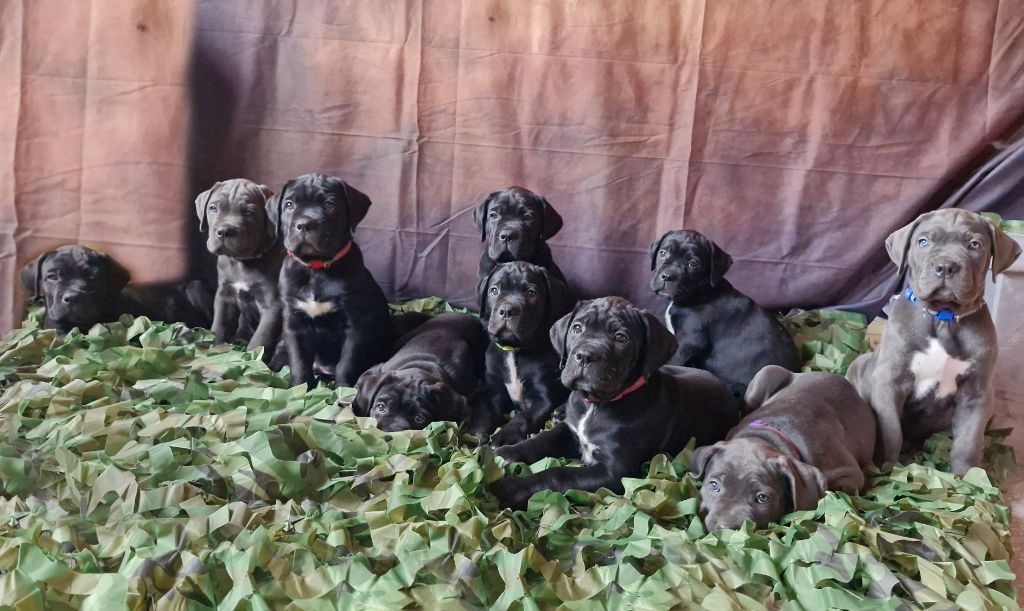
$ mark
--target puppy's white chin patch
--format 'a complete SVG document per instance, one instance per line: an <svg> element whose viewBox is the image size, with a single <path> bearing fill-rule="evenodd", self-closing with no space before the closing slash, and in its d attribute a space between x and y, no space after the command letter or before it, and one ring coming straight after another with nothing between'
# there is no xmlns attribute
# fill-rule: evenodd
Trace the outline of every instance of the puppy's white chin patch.
<svg viewBox="0 0 1024 611"><path fill-rule="evenodd" d="M517 404L521 404L523 400L524 390L524 385L518 373L514 350L506 352L506 372L507 376L505 386L511 400Z"/></svg>
<svg viewBox="0 0 1024 611"><path fill-rule="evenodd" d="M916 352L911 359L910 368L914 378L914 398L922 399L934 391L936 398L945 398L956 392L958 385L957 378L963 374L971 367L971 363L951 356L936 338L931 338L927 350Z"/></svg>
<svg viewBox="0 0 1024 611"><path fill-rule="evenodd" d="M331 302L316 301L313 297L308 297L304 299L295 301L295 306L299 309L307 314L311 318L316 318L330 313L335 310L335 305Z"/></svg>

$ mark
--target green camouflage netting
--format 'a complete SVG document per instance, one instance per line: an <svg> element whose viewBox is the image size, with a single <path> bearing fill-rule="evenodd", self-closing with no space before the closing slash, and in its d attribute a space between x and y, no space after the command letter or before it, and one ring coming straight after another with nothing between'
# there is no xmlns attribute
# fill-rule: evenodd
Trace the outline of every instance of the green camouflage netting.
<svg viewBox="0 0 1024 611"><path fill-rule="evenodd" d="M859 498L830 493L814 511L794 513L773 529L706 533L697 515L699 487L683 472L691 452L653 459L644 478L625 480L626 493L536 494L526 512L499 511L484 485L503 476L491 453L466 443L454 426L438 423L423 431L384 434L346 407L352 389L294 388L241 347L214 346L209 332L127 318L62 338L27 324L0 345L0 608L118 610L122 608L239 609L553 608L860 609L940 608L1017 609L1008 559L1008 510L985 470L973 470L963 480L945 473L949 437L934 437L916 464L872 475L869 493ZM1008 448L993 440L986 455L997 475L1012 462ZM513 471L539 470L557 462L549 459L531 466L511 465ZM444 309L438 300L418 307Z"/></svg>

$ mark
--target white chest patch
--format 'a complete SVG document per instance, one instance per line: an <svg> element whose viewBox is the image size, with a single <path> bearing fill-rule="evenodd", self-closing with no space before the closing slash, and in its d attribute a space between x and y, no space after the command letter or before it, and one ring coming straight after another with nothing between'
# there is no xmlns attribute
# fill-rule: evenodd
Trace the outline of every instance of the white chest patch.
<svg viewBox="0 0 1024 611"><path fill-rule="evenodd" d="M242 281L238 281L231 283L232 288L233 288L237 291L241 292L248 291L250 287L249 283Z"/></svg>
<svg viewBox="0 0 1024 611"><path fill-rule="evenodd" d="M515 353L512 351L507 351L505 360L506 378L505 386L511 400L517 404L521 404L523 400L524 390L524 385L518 374L517 366L515 358Z"/></svg>
<svg viewBox="0 0 1024 611"><path fill-rule="evenodd" d="M307 298L295 301L295 306L299 309L306 313L309 317L314 318L328 314L335 310L335 305L331 302L326 302L316 301L312 296Z"/></svg>
<svg viewBox="0 0 1024 611"><path fill-rule="evenodd" d="M916 353L912 356L910 368L914 376L914 396L918 399L923 398L934 390L936 397L941 398L946 397L956 392L957 388L957 377L961 375L971 367L971 363L955 358L948 354L937 339L932 338L927 349Z"/></svg>
<svg viewBox="0 0 1024 611"><path fill-rule="evenodd" d="M672 305L671 302L667 307L665 311L664 317L666 326L671 333L675 336L675 330L672 323L670 313Z"/></svg>
<svg viewBox="0 0 1024 611"><path fill-rule="evenodd" d="M598 448L587 436L587 425L596 408L593 406L589 406L585 414L574 427L571 423L569 426L576 436L580 446L581 456L581 462L586 465L593 463L594 453Z"/></svg>

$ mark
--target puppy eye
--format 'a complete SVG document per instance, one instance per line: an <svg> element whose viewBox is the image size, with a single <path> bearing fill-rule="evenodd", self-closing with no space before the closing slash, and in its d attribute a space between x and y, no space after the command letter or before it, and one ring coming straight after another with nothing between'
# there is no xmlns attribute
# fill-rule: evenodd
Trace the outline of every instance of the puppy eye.
<svg viewBox="0 0 1024 611"><path fill-rule="evenodd" d="M532 298L536 298L538 294L536 290L531 288L527 290L527 293L528 297Z"/></svg>
<svg viewBox="0 0 1024 611"><path fill-rule="evenodd" d="M629 339L627 335L621 332L617 332L614 336L615 341L620 342L620 343L625 342Z"/></svg>
<svg viewBox="0 0 1024 611"><path fill-rule="evenodd" d="M929 246L930 245L930 241L926 238L920 238L917 243L920 248L925 248Z"/></svg>
<svg viewBox="0 0 1024 611"><path fill-rule="evenodd" d="M526 213L522 215L523 220L524 220L528 221L533 219L534 218L532 213Z"/></svg>
<svg viewBox="0 0 1024 611"><path fill-rule="evenodd" d="M973 251L977 251L981 249L982 243L978 240L972 240L968 245L969 250Z"/></svg>
<svg viewBox="0 0 1024 611"><path fill-rule="evenodd" d="M755 500L759 504L768 504L771 498L766 494L762 493L757 495Z"/></svg>
<svg viewBox="0 0 1024 611"><path fill-rule="evenodd" d="M212 204L208 206L208 212L211 213L217 213L218 211L218 206L214 204Z"/></svg>
<svg viewBox="0 0 1024 611"><path fill-rule="evenodd" d="M489 290L490 295L498 295L499 291L499 290L497 286L492 286Z"/></svg>
<svg viewBox="0 0 1024 611"><path fill-rule="evenodd" d="M50 272L46 274L45 279L51 281L52 281L56 280L58 276L56 272Z"/></svg>
<svg viewBox="0 0 1024 611"><path fill-rule="evenodd" d="M575 334L579 334L583 332L583 327L581 323L574 323L571 327L571 331Z"/></svg>
<svg viewBox="0 0 1024 611"><path fill-rule="evenodd" d="M374 408L377 413L382 413L380 414L386 413L387 409L386 405L382 402L377 402L374 407Z"/></svg>
<svg viewBox="0 0 1024 611"><path fill-rule="evenodd" d="M665 249L660 249L658 252L658 257L661 258L666 258L669 254L667 250Z"/></svg>
<svg viewBox="0 0 1024 611"><path fill-rule="evenodd" d="M427 415L422 412L417 412L414 416L415 423L421 425L427 422Z"/></svg>
<svg viewBox="0 0 1024 611"><path fill-rule="evenodd" d="M698 265L698 263L696 259L692 259L687 262L687 267L691 269L695 269Z"/></svg>
<svg viewBox="0 0 1024 611"><path fill-rule="evenodd" d="M329 211L334 209L335 207L335 203L330 201L328 201L324 203L324 209Z"/></svg>
<svg viewBox="0 0 1024 611"><path fill-rule="evenodd" d="M290 200L288 200L284 202L284 209L287 210L292 210L294 207L294 202Z"/></svg>
<svg viewBox="0 0 1024 611"><path fill-rule="evenodd" d="M488 218L493 220L498 218L499 214L495 211L492 211L488 214Z"/></svg>
<svg viewBox="0 0 1024 611"><path fill-rule="evenodd" d="M709 490L716 493L720 491L720 486L718 482L714 480L709 480L706 484Z"/></svg>

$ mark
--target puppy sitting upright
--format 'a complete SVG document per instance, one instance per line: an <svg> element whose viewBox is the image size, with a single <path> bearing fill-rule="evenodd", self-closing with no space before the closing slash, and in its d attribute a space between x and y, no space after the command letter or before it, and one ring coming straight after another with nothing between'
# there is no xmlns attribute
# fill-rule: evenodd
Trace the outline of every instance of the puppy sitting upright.
<svg viewBox="0 0 1024 611"><path fill-rule="evenodd" d="M524 188L514 186L490 194L473 212L473 221L481 233L481 241L487 242L487 247L481 258L477 279L488 276L497 264L512 261L525 261L545 268L560 281L565 282L565 277L554 261L546 241L555 235L563 225L563 220L546 199Z"/></svg>
<svg viewBox="0 0 1024 611"><path fill-rule="evenodd" d="M837 375L819 372L795 374L777 366L767 366L756 375L746 391L745 402L752 411L729 433L727 440L697 449L689 469L702 481L700 512L709 531L737 528L748 518L761 528L792 511L814 509L826 490L843 490L852 494L859 493L865 484L863 467L871 462L875 444L876 426L873 413L849 382Z"/></svg>
<svg viewBox="0 0 1024 611"><path fill-rule="evenodd" d="M233 179L217 183L196 198L195 203L201 231L205 220L209 226L207 249L218 257L218 286L214 303L213 331L218 342L233 341L252 331L248 344L249 351L263 346L265 360L269 359L275 350L281 330L281 307L278 295L278 278L285 251L277 238L276 226L268 217L267 203L273 192L268 188L246 179Z"/></svg>
<svg viewBox="0 0 1024 611"><path fill-rule="evenodd" d="M368 212L371 202L368 197L339 179L318 174L307 174L291 180L268 203L269 216L281 234L288 257L281 266L279 288L284 310L284 333L293 384L313 383L313 362L334 371L338 386L352 386L365 370L389 357L394 334L386 297L364 264L362 253L353 240L352 233Z"/></svg>
<svg viewBox="0 0 1024 611"><path fill-rule="evenodd" d="M735 289L724 277L732 263L732 258L714 243L695 230L670 231L653 243L650 250L653 275L650 286L655 293L671 300L664 318L680 344L670 364L694 367L710 371L725 382L736 396L740 396L755 374L767 365L779 365L791 371L800 371L802 364L795 344L777 319L763 310L752 300Z"/></svg>
<svg viewBox="0 0 1024 611"><path fill-rule="evenodd" d="M738 419L738 405L725 386L709 372L689 368L664 366L676 349L675 337L653 316L619 297L607 297L583 302L551 328L550 337L565 364L560 381L572 391L567 403L567 419L521 443L496 449L496 454L506 460L531 463L543 457L580 457L583 467L559 467L523 477L506 477L492 485L492 490L504 507L523 508L533 493L547 489L563 492L570 489L593 491L603 486L620 493L623 489L621 478L638 475L643 463L660 453L677 454L693 436L701 446L721 440Z"/></svg>
<svg viewBox="0 0 1024 611"><path fill-rule="evenodd" d="M213 295L201 281L128 284L130 277L128 270L108 255L81 245L67 245L44 253L26 265L21 272L22 283L35 299L42 298L45 308L44 328L66 333L75 327L84 332L96 324L116 321L121 315L146 316L152 320L171 322L181 322L190 327L208 327L211 322Z"/></svg>
<svg viewBox="0 0 1024 611"><path fill-rule="evenodd" d="M483 371L483 356L487 342L478 320L469 314L447 313L435 317L419 325L400 339L398 351L387 361L369 369L360 377L356 385L357 395L353 405L354 412L361 416L372 416L382 431L393 431L422 428L434 421L470 421L468 427L477 434L466 398L477 390Z"/></svg>
<svg viewBox="0 0 1024 611"><path fill-rule="evenodd" d="M549 330L552 324L568 311L567 291L564 284L544 268L524 262L510 262L497 265L491 274L481 279L477 287L481 319L491 339L486 355L486 383L490 408L500 422L500 416L518 410L517 414L490 439L490 444L495 447L517 443L539 430L551 416L554 409L564 403L570 392L559 380L559 357L549 338Z"/></svg>
<svg viewBox="0 0 1024 611"><path fill-rule="evenodd" d="M932 433L952 429L953 438L950 459L952 470L959 475L980 464L985 429L992 412L990 384L997 352L996 332L984 298L985 273L991 267L992 278L1005 270L1022 254L1019 244L981 215L966 210L944 209L923 214L911 224L888 236L885 247L901 273L908 270L908 290L892 299L889 320L876 351L858 357L848 369L848 377L876 412L881 433L882 459L896 462L906 442L907 449L915 448Z"/></svg>

